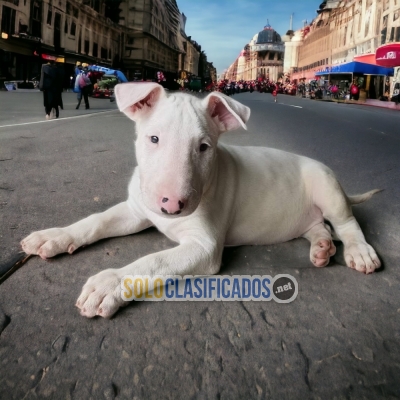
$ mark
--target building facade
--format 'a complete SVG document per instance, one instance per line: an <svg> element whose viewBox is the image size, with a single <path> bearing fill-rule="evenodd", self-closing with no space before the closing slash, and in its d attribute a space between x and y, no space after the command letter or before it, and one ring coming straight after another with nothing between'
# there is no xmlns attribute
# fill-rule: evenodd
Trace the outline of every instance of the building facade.
<svg viewBox="0 0 400 400"><path fill-rule="evenodd" d="M265 79L276 81L283 75L284 54L285 48L284 43L278 33L268 24L267 24L262 31L255 35L249 43L245 46L236 60L230 65L223 78L231 81Z"/></svg>
<svg viewBox="0 0 400 400"><path fill-rule="evenodd" d="M121 36L121 28L106 16L108 10L107 1L71 0L30 0L1 0L0 5L1 36L0 41L0 79L15 79L28 80L40 74L41 64L51 59L64 64L67 80L69 75L73 74L74 66L77 61L92 63L97 63L107 66L111 66L115 60L120 60L122 47Z"/></svg>
<svg viewBox="0 0 400 400"><path fill-rule="evenodd" d="M209 78L212 82L216 82L217 80L217 70L214 66L212 62L208 62L208 68Z"/></svg>
<svg viewBox="0 0 400 400"><path fill-rule="evenodd" d="M179 63L180 78L190 75L197 76L199 75L199 64L200 60L201 46L195 41L191 39L191 36L187 36L185 31L186 21L186 17L183 12L180 17L180 33L184 51L180 54Z"/></svg>
<svg viewBox="0 0 400 400"><path fill-rule="evenodd" d="M121 3L121 12L122 18L119 23L125 27L123 63L126 71L128 80L139 79L147 80L155 77L159 71L163 72L164 76L168 77L176 74L179 69L179 55L184 53L182 37L180 33L180 25L181 15L175 0L127 0Z"/></svg>
<svg viewBox="0 0 400 400"><path fill-rule="evenodd" d="M189 38L185 37L183 40L183 45L184 51L181 55L181 59L179 63L179 70L182 70L192 75L197 76L199 75L199 64L201 48L197 43Z"/></svg>
<svg viewBox="0 0 400 400"><path fill-rule="evenodd" d="M48 60L52 59L64 64L67 79L73 72L76 61L102 65L123 70L129 80L146 80L155 79L160 71L167 78L177 77L178 71L185 70L195 75L199 75L205 71L201 58L201 47L184 33L184 22L186 18L179 10L175 0L0 0L0 82L8 79L29 80L40 73L41 65Z"/></svg>
<svg viewBox="0 0 400 400"><path fill-rule="evenodd" d="M291 79L313 79L317 76L323 79L346 81L355 77L359 78L367 98L380 98L384 93L387 85L388 77L383 75L368 72L369 68L365 66L365 74L362 71L347 77L341 72L335 76L334 71L342 71L341 66L354 61L370 64L375 64L375 53L382 44L400 42L400 0L350 0L332 1L328 0L321 3L318 14L311 24L289 35L284 36L285 46L285 72L291 73Z"/></svg>

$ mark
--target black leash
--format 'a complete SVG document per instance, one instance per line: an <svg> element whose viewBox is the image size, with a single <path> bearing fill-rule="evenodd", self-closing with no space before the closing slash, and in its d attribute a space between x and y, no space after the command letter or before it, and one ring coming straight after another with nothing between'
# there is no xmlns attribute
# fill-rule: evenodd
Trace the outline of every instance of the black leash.
<svg viewBox="0 0 400 400"><path fill-rule="evenodd" d="M24 264L26 263L28 259L32 257L32 255L27 255L25 252L21 252L16 255L12 256L9 260L4 263L0 265L0 285L15 272Z"/></svg>

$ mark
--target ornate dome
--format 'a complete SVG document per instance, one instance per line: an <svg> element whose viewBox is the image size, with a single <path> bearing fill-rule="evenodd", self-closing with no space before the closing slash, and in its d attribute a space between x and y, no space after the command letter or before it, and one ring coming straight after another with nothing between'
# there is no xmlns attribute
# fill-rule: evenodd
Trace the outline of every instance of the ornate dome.
<svg viewBox="0 0 400 400"><path fill-rule="evenodd" d="M256 44L273 43L282 43L282 40L279 34L267 23L263 30L258 33Z"/></svg>
<svg viewBox="0 0 400 400"><path fill-rule="evenodd" d="M249 44L252 45L256 44L258 36L258 32L257 34L255 34L251 41L250 40Z"/></svg>

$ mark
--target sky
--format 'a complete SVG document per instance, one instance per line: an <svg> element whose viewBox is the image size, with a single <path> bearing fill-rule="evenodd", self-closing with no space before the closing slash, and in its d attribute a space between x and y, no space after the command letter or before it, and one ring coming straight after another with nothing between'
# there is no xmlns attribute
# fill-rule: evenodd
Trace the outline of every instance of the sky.
<svg viewBox="0 0 400 400"><path fill-rule="evenodd" d="M206 54L209 62L213 62L218 74L223 73L236 59L244 47L253 37L257 33L263 29L267 22L282 36L289 30L291 13L293 16L293 31L303 27L305 19L309 22L317 16L316 11L323 0L177 0L179 10L184 13L187 18L185 32L202 47Z"/></svg>

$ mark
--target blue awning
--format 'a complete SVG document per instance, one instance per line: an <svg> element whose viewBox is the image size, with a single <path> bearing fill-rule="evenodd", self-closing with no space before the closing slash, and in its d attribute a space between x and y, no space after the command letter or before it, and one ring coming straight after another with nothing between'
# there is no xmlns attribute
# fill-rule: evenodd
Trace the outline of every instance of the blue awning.
<svg viewBox="0 0 400 400"><path fill-rule="evenodd" d="M389 68L383 67L376 65L358 62L353 61L348 63L332 66L324 69L324 70L316 72L315 75L318 76L332 74L353 73L357 73L371 75L378 75L393 76L394 72L394 68Z"/></svg>

